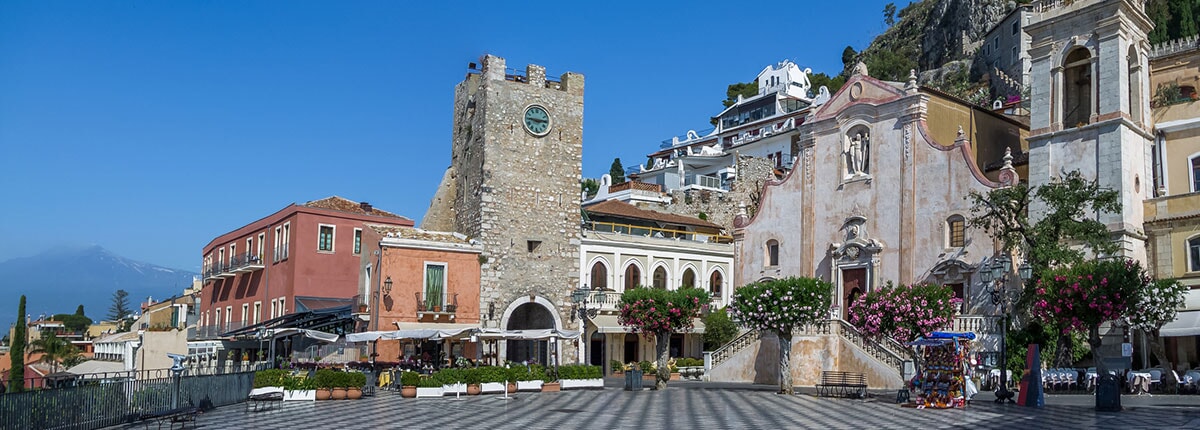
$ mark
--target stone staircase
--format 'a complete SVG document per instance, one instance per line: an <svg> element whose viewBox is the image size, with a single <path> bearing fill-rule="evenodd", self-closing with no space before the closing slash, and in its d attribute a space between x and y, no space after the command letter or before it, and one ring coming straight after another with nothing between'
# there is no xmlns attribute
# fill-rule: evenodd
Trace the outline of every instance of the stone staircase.
<svg viewBox="0 0 1200 430"><path fill-rule="evenodd" d="M819 370L845 370L843 366L867 369L871 379L878 382L872 386L879 386L880 381L886 381L885 385L897 385L902 383L907 364L913 361L908 348L891 339L874 340L865 336L850 324L840 319L830 319L811 325L798 328L793 331L793 342L801 352L792 351L793 361L802 362L799 370L792 368L797 385L811 385L803 381L819 374ZM730 370L729 366L747 366L747 361L757 361L757 354L764 353L763 333L755 329L744 332L717 350L705 353L705 365L706 375L714 375L713 369L726 368L714 373L719 380L743 380L750 378L754 382L761 382L759 375L747 376L754 371ZM825 341L802 346L804 339ZM808 375L795 378L797 370ZM778 354L778 347L770 347L771 353ZM763 357L769 360L775 357Z"/></svg>

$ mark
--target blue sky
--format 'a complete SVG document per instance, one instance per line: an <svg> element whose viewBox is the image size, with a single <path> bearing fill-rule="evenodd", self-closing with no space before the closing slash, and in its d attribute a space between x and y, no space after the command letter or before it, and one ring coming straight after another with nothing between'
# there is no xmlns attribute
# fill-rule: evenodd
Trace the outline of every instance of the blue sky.
<svg viewBox="0 0 1200 430"><path fill-rule="evenodd" d="M662 140L691 129L708 128L708 118L720 111L726 84L751 80L765 66L787 58L819 72L838 73L845 45L860 50L885 29L882 10L887 1L857 1L834 5L794 1L769 7L737 2L453 2L266 2L116 1L52 2L0 1L0 200L3 204L1 261L60 245L99 244L123 256L170 267L199 271L201 248L211 239L291 204L338 195L420 220L449 161L453 88L483 52L505 57L510 68L540 63L553 77L570 70L586 75L583 173L588 178L606 173L614 156L628 166L643 162Z"/></svg>

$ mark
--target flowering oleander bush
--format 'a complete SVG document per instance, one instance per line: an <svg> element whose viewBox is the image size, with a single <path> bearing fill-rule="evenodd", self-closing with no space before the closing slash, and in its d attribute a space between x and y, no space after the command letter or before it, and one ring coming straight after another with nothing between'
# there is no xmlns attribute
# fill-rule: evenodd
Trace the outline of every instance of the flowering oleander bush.
<svg viewBox="0 0 1200 430"><path fill-rule="evenodd" d="M672 291L652 288L634 288L623 293L620 302L619 323L646 337L653 336L656 341L656 349L659 373L656 382L656 389L665 389L670 376L667 362L668 356L669 337L673 333L692 329L694 319L698 316L702 306L707 305L711 299L707 291L696 288L686 288Z"/></svg>
<svg viewBox="0 0 1200 430"><path fill-rule="evenodd" d="M1062 333L1083 332L1098 328L1101 323L1122 318L1128 315L1139 301L1142 293L1153 283L1139 263L1133 260L1113 259L1087 262L1067 268L1050 271L1037 281L1034 289L1036 297L1033 303L1033 316L1060 329Z"/></svg>
<svg viewBox="0 0 1200 430"><path fill-rule="evenodd" d="M734 291L730 305L727 310L731 318L745 326L754 329L790 333L793 328L810 324L828 318L833 286L827 282L813 278L787 278L778 280L752 283L739 288Z"/></svg>
<svg viewBox="0 0 1200 430"><path fill-rule="evenodd" d="M779 375L780 393L793 394L794 390L792 382L790 360L793 329L828 318L833 287L830 283L814 278L792 278L752 283L735 290L728 311L731 318L750 328L774 332L779 340Z"/></svg>
<svg viewBox="0 0 1200 430"><path fill-rule="evenodd" d="M884 288L869 292L850 304L848 310L849 322L869 337L886 336L902 343L910 342L921 336L926 336L935 331L949 327L961 300L953 296L953 289L948 286L933 284L894 285L889 281Z"/></svg>
<svg viewBox="0 0 1200 430"><path fill-rule="evenodd" d="M710 297L706 291L694 288L671 291L651 288L636 288L625 292L622 296L620 306L619 321L623 326L630 327L634 332L648 336L663 332L670 333L692 329L694 319L698 316L702 305L708 304Z"/></svg>

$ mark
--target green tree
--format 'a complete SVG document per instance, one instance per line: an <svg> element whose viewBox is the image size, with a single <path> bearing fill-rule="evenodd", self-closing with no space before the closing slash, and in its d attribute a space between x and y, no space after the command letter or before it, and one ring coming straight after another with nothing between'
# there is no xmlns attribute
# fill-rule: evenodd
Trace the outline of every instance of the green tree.
<svg viewBox="0 0 1200 430"><path fill-rule="evenodd" d="M1173 20L1169 33L1172 40L1197 34L1197 25L1193 11L1193 4L1194 0L1177 0L1170 2L1171 15Z"/></svg>
<svg viewBox="0 0 1200 430"><path fill-rule="evenodd" d="M843 86L847 79L844 75L839 75L832 77L824 73L817 73L810 76L810 83L812 84L812 88L817 89L824 85L829 90L830 94L834 94ZM814 96L816 92L814 89Z"/></svg>
<svg viewBox="0 0 1200 430"><path fill-rule="evenodd" d="M655 387L656 391L665 389L670 378L669 355L670 334L691 329L702 305L710 302L710 296L706 291L696 288L673 290L640 287L629 290L622 294L620 302L619 323L646 337L653 337L656 342L657 366L658 370Z"/></svg>
<svg viewBox="0 0 1200 430"><path fill-rule="evenodd" d="M906 81L909 75L910 70L916 69L918 65L916 59L917 57L890 50L881 50L866 58L865 61L871 76L881 80L890 81Z"/></svg>
<svg viewBox="0 0 1200 430"><path fill-rule="evenodd" d="M1159 365L1165 369L1174 369L1174 364L1167 355L1163 339L1160 335L1161 327L1177 318L1177 310L1184 306L1189 287L1182 285L1174 279L1164 279L1151 282L1140 296L1140 301L1132 309L1129 319L1132 327L1143 332L1150 345L1151 352L1158 361ZM1171 372L1165 372L1163 384L1170 392L1174 392L1178 387L1175 375Z"/></svg>
<svg viewBox="0 0 1200 430"><path fill-rule="evenodd" d="M39 353L43 354L40 361L51 365L51 373L57 372L59 362L73 354L75 349L73 345L65 339L57 336L57 334L51 331L43 331L41 337L30 343L30 349L27 354L34 354Z"/></svg>
<svg viewBox="0 0 1200 430"><path fill-rule="evenodd" d="M1009 187L994 189L985 194L972 191L967 198L972 206L972 215L968 222L969 227L983 229L994 239L1000 242L1005 252L1022 251L1025 262L1033 268L1033 279L1040 279L1050 268L1071 266L1083 262L1086 255L1112 255L1119 247L1111 240L1106 226L1095 218L1095 213L1115 213L1121 210L1118 192L1100 187L1097 181L1085 179L1078 171L1071 171L1039 187L1031 187L1023 183ZM1071 360L1072 337L1062 333L1058 338L1056 366L1067 366ZM1023 296L1014 311L1027 315L1033 297L1032 283L1026 283ZM1030 217L1030 208L1034 203L1044 208L1040 218Z"/></svg>
<svg viewBox="0 0 1200 430"><path fill-rule="evenodd" d="M53 320L63 322L65 327L72 332L77 332L75 333L86 331L93 321L89 318L85 316L83 305L79 305L74 314L57 314L53 316Z"/></svg>
<svg viewBox="0 0 1200 430"><path fill-rule="evenodd" d="M8 381L8 392L11 393L24 391L24 370L25 346L27 337L26 332L26 298L23 294L19 299L19 304L16 323L14 329L9 352L10 360L10 367Z"/></svg>
<svg viewBox="0 0 1200 430"><path fill-rule="evenodd" d="M726 309L722 308L707 314L703 320L705 328L703 336L706 350L714 350L724 345L733 339L737 334L738 328L735 322L730 318Z"/></svg>
<svg viewBox="0 0 1200 430"><path fill-rule="evenodd" d="M858 54L852 46L846 46L843 51L841 59L845 70L852 67L856 61Z"/></svg>
<svg viewBox="0 0 1200 430"><path fill-rule="evenodd" d="M118 331L128 331L128 327L121 328L126 325L122 323L129 318L132 313L130 306L128 294L125 290L119 288L113 295L108 317L111 321L118 322Z"/></svg>
<svg viewBox="0 0 1200 430"><path fill-rule="evenodd" d="M884 21L886 25L890 27L895 24L895 15L897 10L894 3L889 3L884 6L883 14L884 12Z"/></svg>
<svg viewBox="0 0 1200 430"><path fill-rule="evenodd" d="M734 105L737 101L738 97L747 98L757 95L759 90L757 80L751 82L730 84L727 88L726 98L723 102L724 107L728 107Z"/></svg>
<svg viewBox="0 0 1200 430"><path fill-rule="evenodd" d="M779 393L794 394L791 372L790 360L793 330L828 318L831 303L832 285L820 279L803 277L792 277L783 279L748 284L735 290L728 310L732 318L748 328L772 332L779 338Z"/></svg>
<svg viewBox="0 0 1200 430"><path fill-rule="evenodd" d="M588 198L594 197L598 191L599 183L594 179L588 178L581 181L581 191L585 192Z"/></svg>
<svg viewBox="0 0 1200 430"><path fill-rule="evenodd" d="M1149 17L1154 23L1153 29L1148 34L1151 44L1159 44L1167 41L1171 39L1170 31L1171 23L1171 18L1170 7L1167 0L1150 0L1146 6L1146 12Z"/></svg>
<svg viewBox="0 0 1200 430"><path fill-rule="evenodd" d="M624 169L621 162L619 157L614 159L611 165L609 174L612 180L612 184L619 184L623 183L627 180L624 175Z"/></svg>

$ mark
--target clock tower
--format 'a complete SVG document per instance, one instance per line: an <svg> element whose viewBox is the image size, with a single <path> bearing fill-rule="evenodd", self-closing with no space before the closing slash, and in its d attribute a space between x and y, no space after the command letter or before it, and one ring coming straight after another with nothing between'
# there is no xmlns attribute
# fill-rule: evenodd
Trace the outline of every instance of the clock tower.
<svg viewBox="0 0 1200 430"><path fill-rule="evenodd" d="M581 166L584 76L569 72L548 80L543 66L529 65L523 71L507 69L503 58L487 55L481 59L479 68L473 63L464 80L456 86L453 117L452 162L422 224L422 229L457 231L481 242L481 308L485 327L509 329L551 329L580 330L579 322L570 318L572 290L578 287ZM555 342L537 341L509 341L501 347L501 357L513 361L534 360L544 364L554 361L575 362L575 340Z"/></svg>

